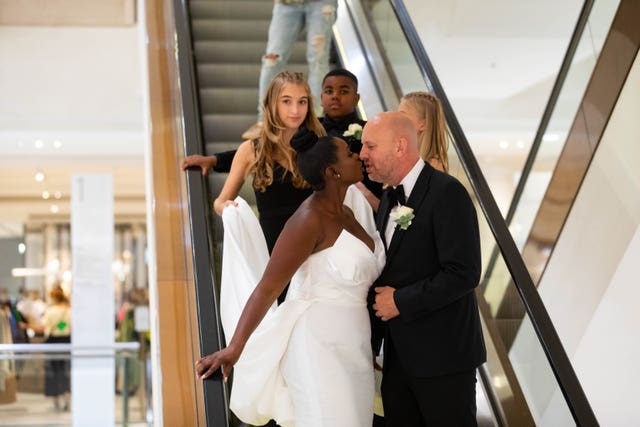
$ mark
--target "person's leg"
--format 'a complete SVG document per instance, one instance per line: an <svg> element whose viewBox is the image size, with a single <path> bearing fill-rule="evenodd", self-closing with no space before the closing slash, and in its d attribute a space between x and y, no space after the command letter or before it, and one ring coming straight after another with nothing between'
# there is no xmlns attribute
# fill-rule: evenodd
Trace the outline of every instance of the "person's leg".
<svg viewBox="0 0 640 427"><path fill-rule="evenodd" d="M421 427L423 426L420 408L411 388L411 380L402 367L392 347L390 342L385 349L384 369L381 387L381 391L384 411L384 422L386 426L391 427L403 426L404 427Z"/></svg>
<svg viewBox="0 0 640 427"><path fill-rule="evenodd" d="M314 100L314 105L318 116L323 115L320 99L322 80L329 70L329 60L332 37L332 28L336 20L337 12L337 0L320 0L305 3L306 12L307 34L307 46L306 57L309 69L308 76L308 81Z"/></svg>
<svg viewBox="0 0 640 427"><path fill-rule="evenodd" d="M416 399L426 425L461 427L476 427L476 374L475 370L457 374L431 378L413 378L411 388Z"/></svg>
<svg viewBox="0 0 640 427"><path fill-rule="evenodd" d="M261 104L267 88L274 76L282 70L288 61L292 52L294 44L301 30L304 18L304 10L302 5L275 3L273 10L269 30L267 46L265 54L262 59L262 64L259 83L258 116L258 120L262 121L262 113Z"/></svg>

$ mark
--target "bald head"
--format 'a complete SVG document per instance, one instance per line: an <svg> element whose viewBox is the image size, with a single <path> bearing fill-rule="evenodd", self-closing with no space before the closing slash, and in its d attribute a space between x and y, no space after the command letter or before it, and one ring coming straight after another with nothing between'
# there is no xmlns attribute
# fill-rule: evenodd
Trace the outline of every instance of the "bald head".
<svg viewBox="0 0 640 427"><path fill-rule="evenodd" d="M396 186L418 161L419 157L417 135L417 131L413 123L405 114L397 112L386 112L374 116L366 125L363 131L362 138L363 148L360 155L372 180Z"/></svg>

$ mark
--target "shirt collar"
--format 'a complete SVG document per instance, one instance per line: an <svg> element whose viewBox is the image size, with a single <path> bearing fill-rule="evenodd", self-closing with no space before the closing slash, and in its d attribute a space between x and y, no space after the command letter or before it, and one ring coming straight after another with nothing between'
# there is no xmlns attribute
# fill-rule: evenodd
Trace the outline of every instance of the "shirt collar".
<svg viewBox="0 0 640 427"><path fill-rule="evenodd" d="M404 188L404 192L407 199L408 200L413 189L422 170L424 166L424 162L420 157L411 170L407 173L400 183Z"/></svg>
<svg viewBox="0 0 640 427"><path fill-rule="evenodd" d="M336 120L326 115L322 117L321 122L323 126L329 135L342 137L342 134L347 130L349 125L353 123L357 123L361 124L363 122L358 117L355 111Z"/></svg>

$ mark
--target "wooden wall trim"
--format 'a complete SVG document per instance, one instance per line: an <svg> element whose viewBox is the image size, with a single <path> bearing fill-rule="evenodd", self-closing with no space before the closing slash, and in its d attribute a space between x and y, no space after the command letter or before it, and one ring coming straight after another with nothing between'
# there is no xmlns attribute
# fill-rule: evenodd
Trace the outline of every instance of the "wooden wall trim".
<svg viewBox="0 0 640 427"><path fill-rule="evenodd" d="M154 230L155 236L155 263L157 274L156 292L157 298L158 339L159 367L161 380L162 406L154 411L162 411L163 424L169 426L206 426L202 388L195 376L194 363L200 355L192 260L190 256L191 248L187 209L185 176L179 167L183 154L183 131L181 127L182 108L180 102L177 73L174 19L171 1L159 0L146 0L143 13L146 24L150 111L151 165Z"/></svg>

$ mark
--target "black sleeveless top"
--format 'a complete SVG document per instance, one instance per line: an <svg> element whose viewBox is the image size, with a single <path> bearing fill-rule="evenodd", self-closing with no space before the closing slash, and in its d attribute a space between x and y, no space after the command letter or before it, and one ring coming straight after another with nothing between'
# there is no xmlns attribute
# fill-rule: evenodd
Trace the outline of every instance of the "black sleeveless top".
<svg viewBox="0 0 640 427"><path fill-rule="evenodd" d="M267 186L265 192L254 189L258 212L259 212L259 221L266 239L269 252L270 254L286 222L293 214L304 200L312 194L312 189L308 188L301 189L294 187L292 180L292 174L279 164L275 162L273 170L273 181L271 185Z"/></svg>

